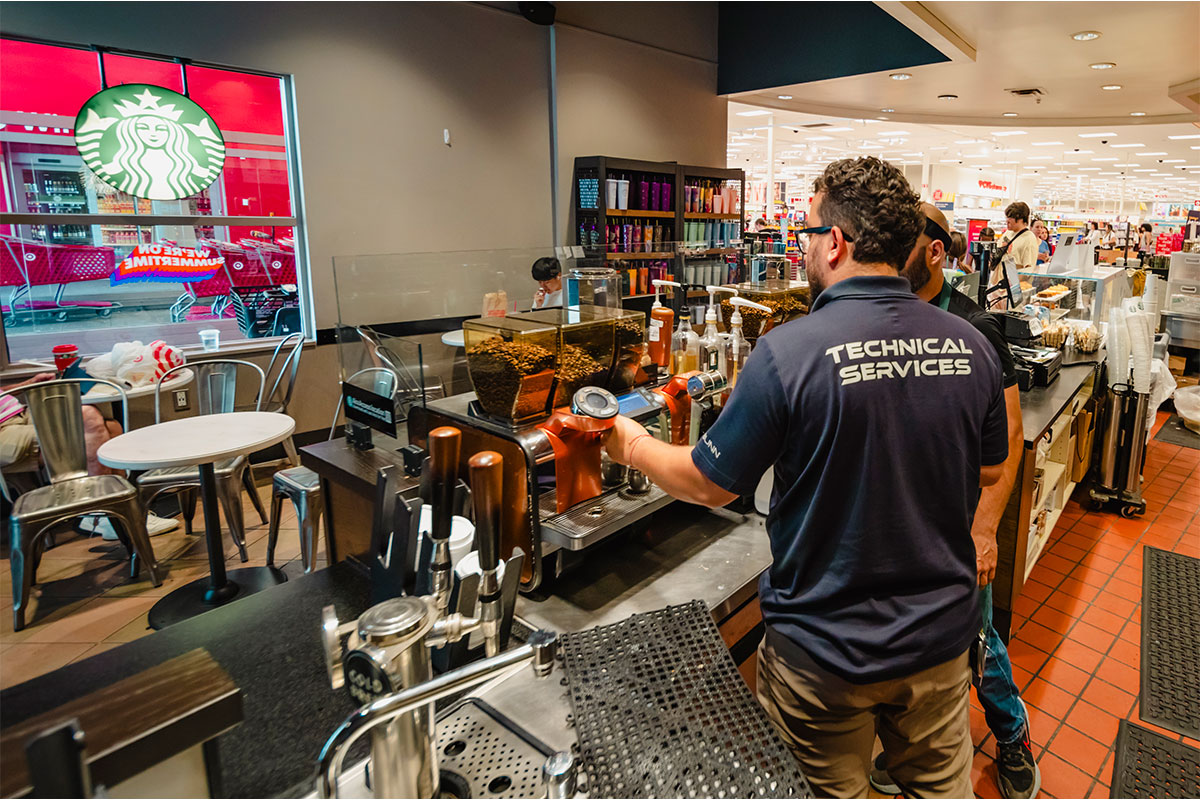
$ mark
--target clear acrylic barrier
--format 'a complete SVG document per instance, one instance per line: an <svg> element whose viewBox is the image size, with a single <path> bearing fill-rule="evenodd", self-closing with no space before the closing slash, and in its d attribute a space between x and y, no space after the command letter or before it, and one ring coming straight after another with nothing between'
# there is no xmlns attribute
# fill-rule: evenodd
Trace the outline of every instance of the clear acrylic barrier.
<svg viewBox="0 0 1200 800"><path fill-rule="evenodd" d="M1098 324L1107 321L1109 309L1117 306L1130 295L1129 280L1123 268L1111 268L1097 267L1090 275L1020 272L1022 304L1042 305L1051 308L1051 318Z"/></svg>

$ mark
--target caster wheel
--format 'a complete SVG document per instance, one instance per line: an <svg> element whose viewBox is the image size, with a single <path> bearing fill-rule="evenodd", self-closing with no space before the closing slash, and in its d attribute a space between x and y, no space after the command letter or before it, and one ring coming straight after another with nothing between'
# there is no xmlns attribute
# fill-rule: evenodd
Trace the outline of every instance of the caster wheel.
<svg viewBox="0 0 1200 800"><path fill-rule="evenodd" d="M112 309L106 308L102 308L97 311L97 313L100 318L108 318L113 314Z"/></svg>
<svg viewBox="0 0 1200 800"><path fill-rule="evenodd" d="M1124 505L1120 510L1121 516L1127 519L1131 519L1143 512L1139 506L1135 505Z"/></svg>
<svg viewBox="0 0 1200 800"><path fill-rule="evenodd" d="M53 318L57 321L65 321L68 317L68 313L65 311L60 311L55 313Z"/></svg>

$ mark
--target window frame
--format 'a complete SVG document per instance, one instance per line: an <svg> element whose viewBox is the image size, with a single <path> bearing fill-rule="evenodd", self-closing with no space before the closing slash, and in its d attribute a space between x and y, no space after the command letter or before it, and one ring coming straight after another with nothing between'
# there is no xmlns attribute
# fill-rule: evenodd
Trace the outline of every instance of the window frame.
<svg viewBox="0 0 1200 800"><path fill-rule="evenodd" d="M301 176L294 79L292 75L109 46L59 41L4 33L0 38L12 41L94 52L97 58L100 88L107 88L103 59L104 55L124 56L170 62L179 65L186 89L188 67L208 68L277 79L281 82L281 93L284 150L291 216L238 216L139 214L73 214L0 212L0 225L121 225L203 227L291 227L292 233L303 336L306 343L315 342L316 330ZM273 348L282 337L262 337L253 339L240 339L222 343L221 352L254 350ZM10 361L6 327L0 324L0 373L27 371L30 367L24 360ZM200 344L180 348L189 353L202 351ZM155 325L129 325L130 332Z"/></svg>

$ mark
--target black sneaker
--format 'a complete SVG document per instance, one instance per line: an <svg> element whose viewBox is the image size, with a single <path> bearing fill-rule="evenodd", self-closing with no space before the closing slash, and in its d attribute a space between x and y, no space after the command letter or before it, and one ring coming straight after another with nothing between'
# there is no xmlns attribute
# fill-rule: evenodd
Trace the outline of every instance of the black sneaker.
<svg viewBox="0 0 1200 800"><path fill-rule="evenodd" d="M886 770L885 760L885 755L881 752L876 758L869 776L869 784L877 791L886 795L896 795L900 794L900 787L895 783Z"/></svg>
<svg viewBox="0 0 1200 800"><path fill-rule="evenodd" d="M1040 770L1032 754L1028 732L1026 727L1025 736L1010 744L997 743L997 760L998 780L1001 796L1005 798L1030 798L1036 796L1040 788L1041 780Z"/></svg>

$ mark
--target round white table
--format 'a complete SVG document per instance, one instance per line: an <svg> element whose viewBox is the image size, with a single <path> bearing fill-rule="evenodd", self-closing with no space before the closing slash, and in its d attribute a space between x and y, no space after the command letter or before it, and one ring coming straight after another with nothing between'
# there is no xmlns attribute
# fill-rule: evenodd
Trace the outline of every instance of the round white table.
<svg viewBox="0 0 1200 800"><path fill-rule="evenodd" d="M121 398L111 387L103 384L96 384L86 394L82 395L81 400L84 404L94 404L112 402L120 402ZM186 387L194 381L194 372L189 369L183 369L161 385L164 392ZM157 387L157 381L145 385L126 389L126 398L130 400L145 396L153 396Z"/></svg>
<svg viewBox="0 0 1200 800"><path fill-rule="evenodd" d="M176 419L127 432L104 443L98 450L98 461L116 469L141 470L198 465L210 575L175 590L157 602L149 612L149 625L156 629L190 618L210 609L285 581L286 577L281 570L264 567L238 569L226 574L224 549L221 537L214 469L216 461L241 454L248 455L282 441L292 434L295 424L293 418L280 413L256 412L234 412Z"/></svg>

